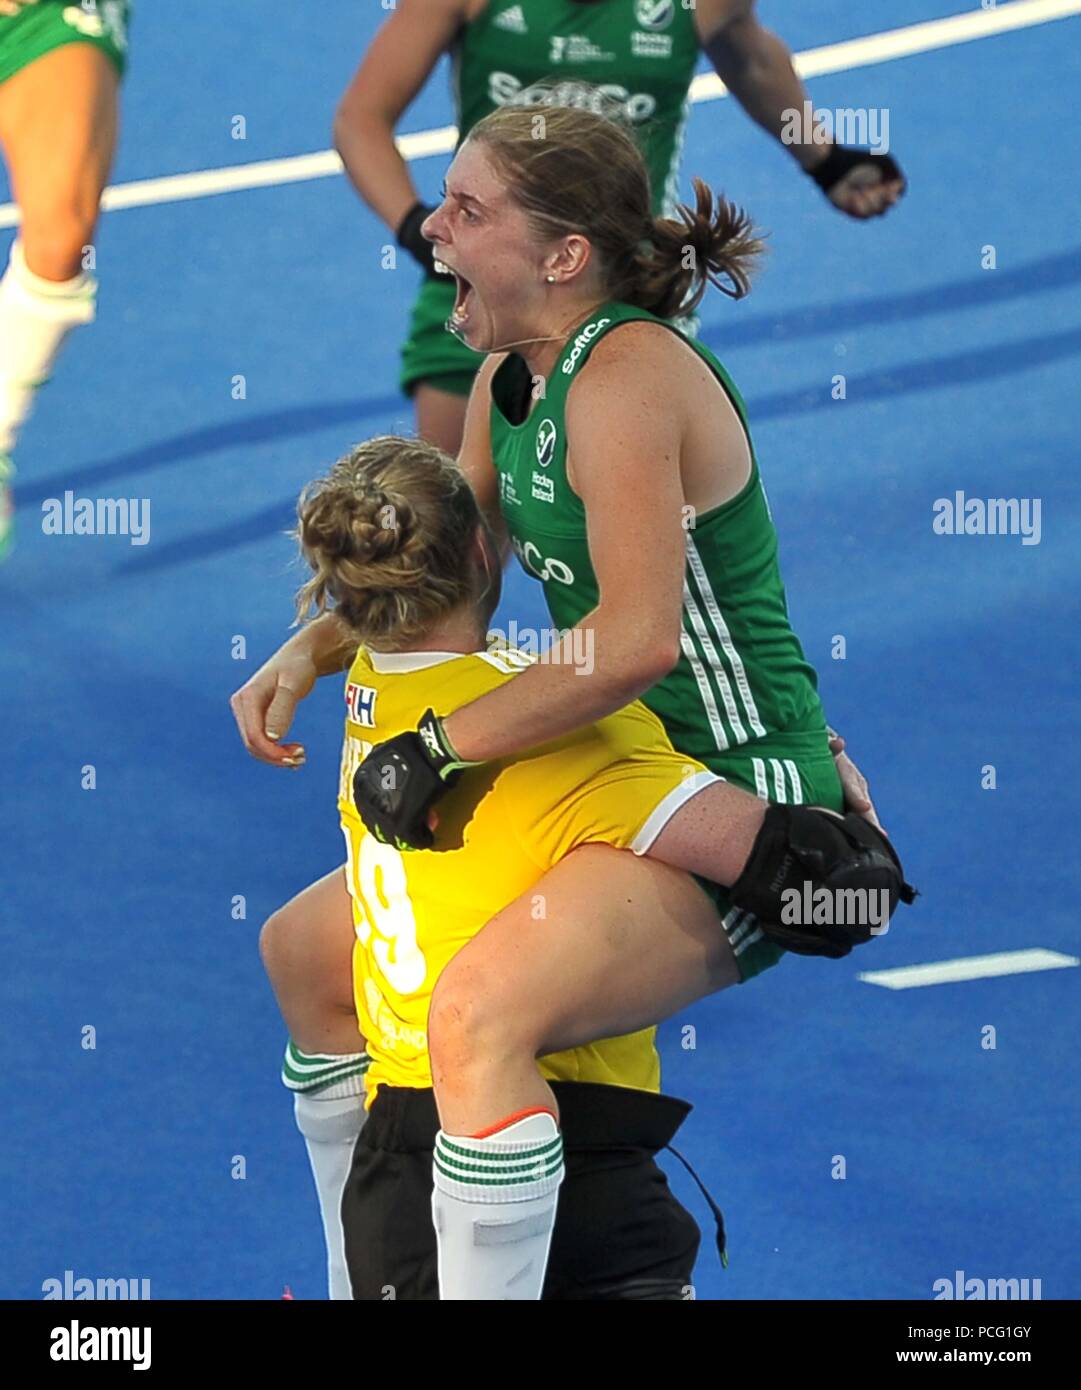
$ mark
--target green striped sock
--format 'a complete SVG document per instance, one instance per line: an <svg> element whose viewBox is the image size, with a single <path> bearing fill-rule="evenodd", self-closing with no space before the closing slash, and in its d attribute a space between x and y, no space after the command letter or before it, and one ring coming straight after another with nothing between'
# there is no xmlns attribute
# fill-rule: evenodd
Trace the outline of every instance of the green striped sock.
<svg viewBox="0 0 1081 1390"><path fill-rule="evenodd" d="M447 1135L441 1130L437 1135L434 1153L434 1182L439 1191L464 1201L491 1204L531 1200L545 1196L558 1188L563 1176L563 1142L558 1130L550 1140L503 1140L495 1138L478 1139Z"/></svg>
<svg viewBox="0 0 1081 1390"><path fill-rule="evenodd" d="M349 1054L309 1054L301 1051L290 1038L285 1052L281 1075L283 1084L291 1091L306 1094L319 1093L324 1099L343 1098L353 1095L363 1095L365 1090L365 1075L371 1060L365 1051Z"/></svg>
<svg viewBox="0 0 1081 1390"><path fill-rule="evenodd" d="M554 1114L545 1110L523 1114L481 1138L438 1133L434 1150L432 1211L436 1234L440 1299L455 1301L537 1301L542 1295L563 1167L563 1143Z"/></svg>

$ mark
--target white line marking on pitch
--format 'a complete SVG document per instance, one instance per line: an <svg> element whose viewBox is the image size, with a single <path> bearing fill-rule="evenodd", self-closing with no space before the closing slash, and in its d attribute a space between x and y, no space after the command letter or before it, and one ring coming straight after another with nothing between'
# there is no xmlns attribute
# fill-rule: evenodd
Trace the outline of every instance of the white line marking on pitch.
<svg viewBox="0 0 1081 1390"><path fill-rule="evenodd" d="M1040 948L1011 951L862 973L857 976L862 981L895 990L1077 966L1081 961L1075 957Z"/></svg>
<svg viewBox="0 0 1081 1390"><path fill-rule="evenodd" d="M987 9L979 9L808 50L795 55L795 66L802 77L820 76L906 57L1064 18L1081 13L1081 0L1015 0ZM183 201L259 187L276 186L334 176L342 172L341 160L334 149L301 155L125 183L107 188L101 203L104 211ZM397 145L406 161L452 152L458 133L453 125L398 136ZM719 99L728 92L716 74L700 74L692 81L691 100L695 103ZM17 225L19 212L13 203L0 205L0 228Z"/></svg>

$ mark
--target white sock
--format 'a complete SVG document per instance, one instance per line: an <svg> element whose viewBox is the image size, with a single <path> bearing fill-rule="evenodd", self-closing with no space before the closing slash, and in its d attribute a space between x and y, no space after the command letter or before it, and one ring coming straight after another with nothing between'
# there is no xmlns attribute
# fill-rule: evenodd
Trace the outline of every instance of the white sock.
<svg viewBox="0 0 1081 1390"><path fill-rule="evenodd" d="M29 414L35 392L49 377L64 340L73 326L93 321L95 313L96 280L85 271L62 283L46 280L28 269L19 240L12 245L9 265L0 282L0 456L12 451L20 427Z"/></svg>
<svg viewBox="0 0 1081 1390"><path fill-rule="evenodd" d="M433 1215L437 1235L440 1296L442 1300L534 1301L541 1299L560 1183L564 1177L562 1138L554 1116L548 1111L539 1111L500 1127L484 1138L450 1136L440 1130L435 1141Z"/></svg>
<svg viewBox="0 0 1081 1390"><path fill-rule="evenodd" d="M294 1108L297 1126L304 1138L317 1191L327 1249L328 1287L330 1300L352 1300L352 1288L345 1257L344 1236L340 1213L342 1197L356 1142L367 1116L363 1103L363 1077L359 1076L360 1093L348 1096L327 1097L324 1093L295 1093Z"/></svg>
<svg viewBox="0 0 1081 1390"><path fill-rule="evenodd" d="M371 1061L366 1051L344 1054L304 1053L290 1038L283 1060L281 1076L283 1085L295 1092L319 1093L326 1099L365 1094L364 1076Z"/></svg>

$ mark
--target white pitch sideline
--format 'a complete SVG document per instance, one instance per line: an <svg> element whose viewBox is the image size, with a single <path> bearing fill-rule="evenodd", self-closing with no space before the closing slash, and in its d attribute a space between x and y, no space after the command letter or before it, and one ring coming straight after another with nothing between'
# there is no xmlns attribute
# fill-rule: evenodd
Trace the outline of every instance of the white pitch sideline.
<svg viewBox="0 0 1081 1390"><path fill-rule="evenodd" d="M795 67L802 77L809 78L887 62L1081 14L1081 0L1014 0L810 49L795 55ZM278 186L340 175L343 165L333 149L293 156L129 182L107 188L102 201L103 211L179 202L261 187ZM458 135L454 125L405 134L397 139L398 148L407 161L452 152ZM728 93L716 74L700 74L693 79L690 98L695 103L719 99ZM18 224L18 209L11 203L0 205L0 229Z"/></svg>
<svg viewBox="0 0 1081 1390"><path fill-rule="evenodd" d="M896 990L1077 966L1081 962L1078 958L1042 948L1032 948L859 973L858 980Z"/></svg>

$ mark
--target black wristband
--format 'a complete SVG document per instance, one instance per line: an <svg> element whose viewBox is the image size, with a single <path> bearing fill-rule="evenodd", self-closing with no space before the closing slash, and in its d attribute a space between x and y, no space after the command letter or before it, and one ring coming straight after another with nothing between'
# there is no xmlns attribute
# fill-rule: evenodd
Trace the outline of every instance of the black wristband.
<svg viewBox="0 0 1081 1390"><path fill-rule="evenodd" d="M871 165L878 170L881 182L889 182L904 178L900 168L890 155L833 144L825 159L812 169L807 171L822 191L826 194L854 168L859 165Z"/></svg>
<svg viewBox="0 0 1081 1390"><path fill-rule="evenodd" d="M431 206L419 201L405 214L397 230L396 237L398 245L409 252L428 276L433 277L437 275L434 264L434 245L422 236L420 228L426 219L435 209Z"/></svg>
<svg viewBox="0 0 1081 1390"><path fill-rule="evenodd" d="M476 765L459 759L450 742L443 728L442 720L429 708L418 722L417 731L425 754L433 770L444 782L452 782L464 768Z"/></svg>

